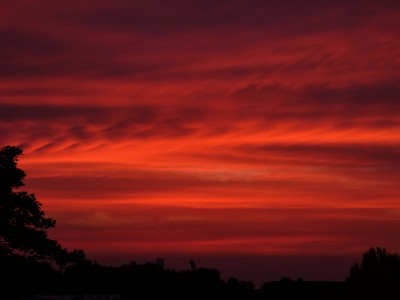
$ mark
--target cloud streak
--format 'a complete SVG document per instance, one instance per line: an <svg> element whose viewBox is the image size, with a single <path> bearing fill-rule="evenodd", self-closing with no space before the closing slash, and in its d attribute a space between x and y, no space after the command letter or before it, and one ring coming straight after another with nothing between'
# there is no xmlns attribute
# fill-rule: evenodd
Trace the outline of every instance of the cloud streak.
<svg viewBox="0 0 400 300"><path fill-rule="evenodd" d="M190 254L213 259L227 255L252 258L279 256L304 257L312 255L350 257L376 244L395 249L400 247L394 228L398 228L400 117L400 90L398 84L400 76L399 1L306 2L292 1L171 1L167 4L162 1L87 1L80 3L40 0L40 5L27 1L0 4L3 17L0 23L0 132L3 144L18 145L25 149L20 164L28 175L26 188L37 195L47 213L59 222L52 234L67 247L84 248L93 256L115 263L118 259L107 257L111 250L122 256L168 255L174 257ZM344 279L347 273L318 275L327 278ZM242 265L243 274L250 272Z"/></svg>

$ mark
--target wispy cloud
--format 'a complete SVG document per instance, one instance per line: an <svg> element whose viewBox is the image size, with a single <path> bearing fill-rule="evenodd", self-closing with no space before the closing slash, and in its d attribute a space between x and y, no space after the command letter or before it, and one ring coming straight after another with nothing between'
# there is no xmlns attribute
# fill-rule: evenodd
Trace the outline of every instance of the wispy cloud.
<svg viewBox="0 0 400 300"><path fill-rule="evenodd" d="M361 252L373 244L398 248L398 199L400 127L400 76L399 1L304 2L294 1L112 1L87 1L80 3L41 1L0 2L0 135L3 144L19 145L25 151L20 163L28 175L26 188L37 195L48 215L57 218L57 229L51 233L68 247L85 248L96 257L104 255L105 247L117 247L122 255L160 252L172 254L176 251L209 255L231 252L234 256L305 255Z"/></svg>

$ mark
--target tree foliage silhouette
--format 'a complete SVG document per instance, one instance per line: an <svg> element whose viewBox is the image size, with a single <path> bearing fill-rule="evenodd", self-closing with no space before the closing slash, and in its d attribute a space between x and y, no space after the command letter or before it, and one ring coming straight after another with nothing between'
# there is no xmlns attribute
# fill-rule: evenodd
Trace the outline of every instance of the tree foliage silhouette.
<svg viewBox="0 0 400 300"><path fill-rule="evenodd" d="M13 146L6 146L0 149L0 255L10 255L15 253L38 258L52 257L56 260L63 260L69 253L54 240L49 239L47 235L47 229L54 227L56 222L50 218L46 218L44 213L41 208L42 204L36 200L35 195L24 191L14 191L23 186L26 175L24 171L17 167L18 158L23 152L20 148Z"/></svg>
<svg viewBox="0 0 400 300"><path fill-rule="evenodd" d="M379 284L400 284L400 260L399 256L395 253L390 253L384 248L379 247L375 248L371 247L369 250L364 253L361 265L357 263L353 265L350 271L350 280L354 282L358 282L367 283L370 285Z"/></svg>

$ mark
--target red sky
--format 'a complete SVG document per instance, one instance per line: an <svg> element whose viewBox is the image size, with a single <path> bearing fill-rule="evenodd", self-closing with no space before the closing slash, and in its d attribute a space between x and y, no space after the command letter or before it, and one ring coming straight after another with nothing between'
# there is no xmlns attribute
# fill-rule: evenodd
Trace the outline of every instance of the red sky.
<svg viewBox="0 0 400 300"><path fill-rule="evenodd" d="M167 267L187 268L189 259L195 259L199 266L219 268L224 276L233 276L258 283L288 277L303 277L307 280L344 280L352 264L361 260L362 254L371 247L382 246L393 252L400 252L400 188L400 5L398 1L213 1L209 0L137 1L6 1L0 0L0 133L2 145L18 145L25 151L19 165L27 172L26 190L36 195L47 215L57 220L57 225L49 234L65 247L84 249L89 258L107 264L152 261L157 257L164 257Z"/></svg>

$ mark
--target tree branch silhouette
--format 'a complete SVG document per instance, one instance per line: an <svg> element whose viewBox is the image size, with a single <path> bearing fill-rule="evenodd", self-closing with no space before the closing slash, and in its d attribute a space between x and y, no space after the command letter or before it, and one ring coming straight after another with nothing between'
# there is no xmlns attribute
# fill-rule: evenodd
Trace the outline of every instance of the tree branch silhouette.
<svg viewBox="0 0 400 300"><path fill-rule="evenodd" d="M22 149L15 146L6 146L0 149L0 255L5 255L20 254L31 257L35 259L53 259L59 266L64 266L69 262L81 259L84 255L82 250L76 250L69 252L65 249L56 241L48 238L47 230L55 227L56 221L46 217L41 204L34 195L25 191L14 191L24 186L25 172L17 167L18 159L23 153Z"/></svg>

